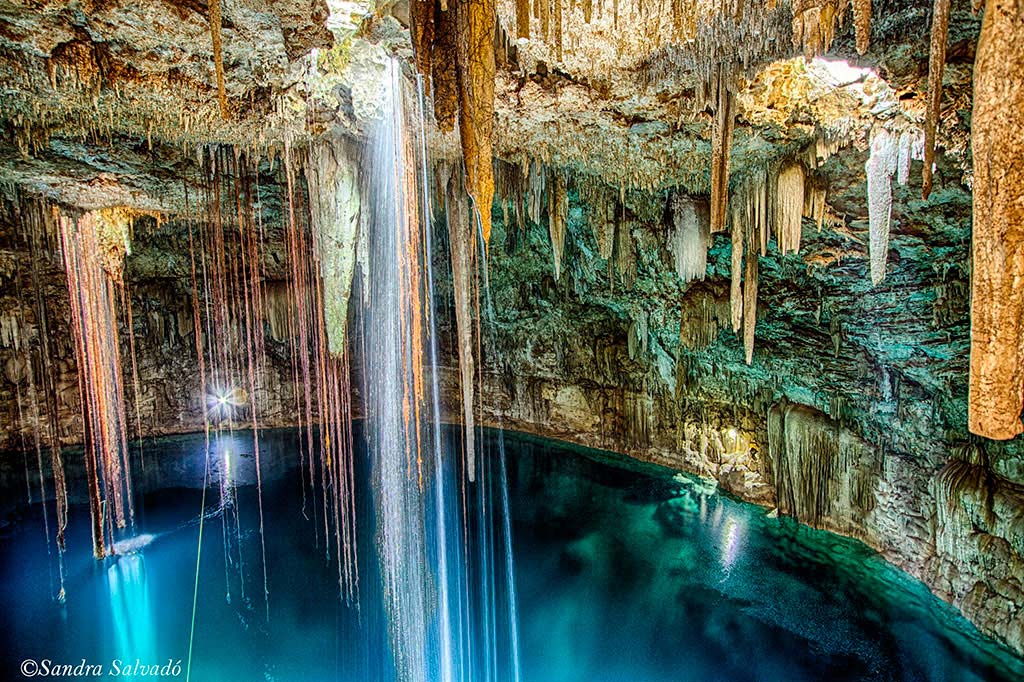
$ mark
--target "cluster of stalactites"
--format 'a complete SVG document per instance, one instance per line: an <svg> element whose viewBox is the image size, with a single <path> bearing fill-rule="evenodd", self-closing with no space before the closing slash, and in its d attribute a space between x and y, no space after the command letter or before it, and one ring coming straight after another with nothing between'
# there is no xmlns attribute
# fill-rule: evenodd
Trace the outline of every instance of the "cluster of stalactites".
<svg viewBox="0 0 1024 682"><path fill-rule="evenodd" d="M810 525L820 526L825 522L851 523L874 507L874 480L877 475L875 464L878 455L866 444L823 413L808 406L791 403L783 399L769 407L767 414L767 451L765 459L766 472L776 486L778 511ZM834 511L837 518L830 518Z"/></svg>
<svg viewBox="0 0 1024 682"><path fill-rule="evenodd" d="M774 231L777 247L782 255L798 253L801 245L802 218L810 213L820 222L825 212L825 190L815 190L812 201L808 204L805 169L802 163L792 161L782 164L773 176L766 167L753 168L737 183L730 200L731 216L731 252L730 315L733 331L742 336L747 364L752 362L757 314L758 258L766 254L770 236Z"/></svg>
<svg viewBox="0 0 1024 682"><path fill-rule="evenodd" d="M685 282L705 279L707 267L707 255L710 238L709 225L700 212L696 203L691 197L681 193L675 193L671 201L671 210L673 218L673 229L671 243L676 273Z"/></svg>
<svg viewBox="0 0 1024 682"><path fill-rule="evenodd" d="M720 330L729 327L729 313L718 301L712 292L703 288L695 288L687 291L681 303L680 342L683 347L692 351L698 351L709 347L716 341Z"/></svg>
<svg viewBox="0 0 1024 682"><path fill-rule="evenodd" d="M781 254L799 253L801 242L804 207L805 173L801 163L786 163L780 170L776 179L775 215L774 219L776 239Z"/></svg>
<svg viewBox="0 0 1024 682"><path fill-rule="evenodd" d="M554 279L558 281L560 279L565 241L566 224L568 219L568 204L566 179L563 171L552 173L551 186L548 195L549 202L548 211L549 218L548 222L552 249Z"/></svg>
<svg viewBox="0 0 1024 682"><path fill-rule="evenodd" d="M107 211L86 213L76 219L62 215L58 217L71 311L72 332L74 337L87 446L86 459L87 482L92 520L93 549L96 557L101 558L107 554L114 526L124 528L133 517L122 369L117 301L114 290L121 282L131 212L111 208Z"/></svg>
<svg viewBox="0 0 1024 682"><path fill-rule="evenodd" d="M358 167L358 152L345 138L336 137L311 145L307 167L311 223L314 239L315 254L323 284L323 311L330 354L340 357L344 353L349 304L360 236L360 201Z"/></svg>
<svg viewBox="0 0 1024 682"><path fill-rule="evenodd" d="M974 174L972 244L971 347L969 397L969 428L975 434L1001 440L1015 437L1024 430L1020 417L1024 404L1024 207L1020 199L1024 191L1021 169L1024 165L1024 142L1019 132L1024 126L1024 83L1019 76L1024 70L1024 4L989 0L986 5L974 68L974 96L971 123L971 141Z"/></svg>
<svg viewBox="0 0 1024 682"><path fill-rule="evenodd" d="M921 158L923 154L921 132L912 128L899 131L891 131L883 127L878 127L872 130L870 138L870 152L866 167L869 220L869 252L871 280L876 285L885 279L891 221L892 199L892 179L895 174L900 185L908 183L911 160Z"/></svg>
<svg viewBox="0 0 1024 682"><path fill-rule="evenodd" d="M491 227L491 209L494 193L492 154L496 61L494 44L496 28L495 0L411 0L412 35L418 71L430 82L436 121L442 130L453 130L457 116L465 169L465 188L473 202L485 244L489 242Z"/></svg>
<svg viewBox="0 0 1024 682"><path fill-rule="evenodd" d="M768 189L768 172L763 168L752 170L738 185L731 202L731 254L730 315L733 331L742 336L747 365L752 363L757 312L757 298L759 263L759 255L766 252L771 223L770 219L772 207L780 202L772 202Z"/></svg>
<svg viewBox="0 0 1024 682"><path fill-rule="evenodd" d="M838 28L851 4L851 0L794 0L791 6L793 17L793 48L800 49L809 58L826 52L830 49ZM852 0L856 45L858 53L863 54L868 50L870 41L871 13L872 9L871 0Z"/></svg>

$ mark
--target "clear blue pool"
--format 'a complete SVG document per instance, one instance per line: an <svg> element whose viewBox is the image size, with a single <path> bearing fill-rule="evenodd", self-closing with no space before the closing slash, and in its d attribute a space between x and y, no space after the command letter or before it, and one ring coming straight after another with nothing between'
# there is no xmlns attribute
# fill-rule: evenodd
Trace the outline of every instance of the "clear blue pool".
<svg viewBox="0 0 1024 682"><path fill-rule="evenodd" d="M765 516L765 510L725 498L700 482L614 457L505 433L517 596L521 677L525 682L621 682L865 680L1021 680L1024 664L984 638L949 607L858 543ZM251 436L239 433L230 444L237 453L233 507L219 514L216 488L207 494L191 680L205 681L394 680L374 553L372 501L360 498L360 600L351 606L338 599L337 570L318 543L315 519L303 508L296 439L292 432L272 432L263 436L265 535L269 597L265 606L255 489L251 482ZM190 635L203 476L203 436L186 436L146 443L147 472L136 477L138 500L133 553L100 562L92 560L87 507L74 505L68 530L65 604L54 601L56 561L47 551L40 505L20 506L0 534L0 611L4 618L0 644L0 680L19 680L23 660L103 664L108 677L114 660L152 664L181 661L180 679L184 679ZM505 643L492 677L511 679ZM364 445L356 478L368 482ZM25 497L24 481L3 494ZM467 682L487 680L482 670Z"/></svg>

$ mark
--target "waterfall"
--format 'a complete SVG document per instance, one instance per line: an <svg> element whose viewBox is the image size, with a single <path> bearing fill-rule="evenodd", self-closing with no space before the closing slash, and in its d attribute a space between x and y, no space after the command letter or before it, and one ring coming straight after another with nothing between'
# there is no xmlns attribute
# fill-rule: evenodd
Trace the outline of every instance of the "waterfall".
<svg viewBox="0 0 1024 682"><path fill-rule="evenodd" d="M431 229L433 214L424 123L423 84L409 85L395 61L387 62L382 117L373 127L364 155L369 233L368 297L364 314L366 415L380 583L395 677L402 682L450 682L519 680L510 517L503 447L497 472L489 457L481 457L475 481L470 476L467 452L460 457L459 438L446 438L441 407L436 316L432 307L435 278ZM466 450L478 439L474 429L468 429Z"/></svg>

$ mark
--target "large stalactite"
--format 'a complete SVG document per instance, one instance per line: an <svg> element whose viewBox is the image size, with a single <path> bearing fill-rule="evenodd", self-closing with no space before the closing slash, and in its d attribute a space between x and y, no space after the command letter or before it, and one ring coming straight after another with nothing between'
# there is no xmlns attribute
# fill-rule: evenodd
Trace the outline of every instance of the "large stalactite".
<svg viewBox="0 0 1024 682"><path fill-rule="evenodd" d="M970 382L969 387L969 425L971 432L994 439L1009 439L1024 431L1020 417L1024 404L1024 199L1024 181L1020 170L1024 165L1024 144L1020 132L1024 127L1024 84L1019 75L1024 72L1024 0L987 0L974 70L974 104L972 118L972 138L974 175Z"/></svg>
<svg viewBox="0 0 1024 682"><path fill-rule="evenodd" d="M460 0L450 3L441 1L428 7L431 0L414 0L411 9L412 36L417 67L424 76L429 76L432 83L435 118L440 128L445 131L453 129L457 114L466 177L465 188L473 202L485 244L489 243L491 228L491 208L494 196L493 141L496 64L495 53L496 11L495 0Z"/></svg>
<svg viewBox="0 0 1024 682"><path fill-rule="evenodd" d="M927 108L925 126L925 140L922 182L922 196L927 200L932 188L932 173L935 157L936 138L942 95L942 82L946 56L946 44L950 13L950 0L934 0L930 47Z"/></svg>
<svg viewBox="0 0 1024 682"><path fill-rule="evenodd" d="M711 185L711 210L710 229L712 233L724 231L725 227L728 202L729 168L734 124L735 96L728 88L727 77L722 69L715 78L716 108L712 132Z"/></svg>
<svg viewBox="0 0 1024 682"><path fill-rule="evenodd" d="M475 286L476 251L471 214L466 205L465 191L462 186L461 173L445 168L441 172L444 187L450 251L453 274L459 371L459 385L463 411L462 415L465 432L465 449L468 480L475 480L475 443L474 439L475 419L473 403L475 366L472 310Z"/></svg>
<svg viewBox="0 0 1024 682"><path fill-rule="evenodd" d="M356 261L356 246L358 241L360 210L358 167L358 154L344 138L326 141L311 147L307 166L311 224L323 288L323 313L330 353L338 357L344 355L349 304Z"/></svg>
<svg viewBox="0 0 1024 682"><path fill-rule="evenodd" d="M494 92L496 68L494 49L494 38L496 26L495 0L459 0L456 18L456 68L459 98L459 128L466 173L466 190L473 200L485 244L489 242L491 227L491 209L494 193L494 180L492 160L492 149L494 114Z"/></svg>

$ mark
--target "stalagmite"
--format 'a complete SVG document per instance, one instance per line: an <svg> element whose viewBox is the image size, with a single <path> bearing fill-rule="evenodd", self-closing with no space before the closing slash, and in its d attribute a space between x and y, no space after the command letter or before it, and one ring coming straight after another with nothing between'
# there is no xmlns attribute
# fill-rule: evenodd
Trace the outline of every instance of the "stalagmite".
<svg viewBox="0 0 1024 682"><path fill-rule="evenodd" d="M898 139L886 129L879 128L872 132L869 158L865 165L867 180L869 223L869 246L870 268L872 283L877 285L884 279L887 260L892 202L891 178L896 170Z"/></svg>
<svg viewBox="0 0 1024 682"><path fill-rule="evenodd" d="M496 19L495 0L458 0L456 20L456 69L459 98L459 128L466 173L466 189L473 201L485 245L489 243L491 228L491 212L494 190L492 158L492 145L494 114L494 92L496 67L494 51L494 40Z"/></svg>
<svg viewBox="0 0 1024 682"><path fill-rule="evenodd" d="M1020 201L1024 191L1021 169L1024 163L1024 84L1019 74L1024 73L1024 4L1019 0L987 0L974 69L974 105L971 124L974 177L973 228L972 250L971 345L969 396L969 427L974 434L1001 440L1012 438L1024 430L1020 417L1024 404L1024 204Z"/></svg>
<svg viewBox="0 0 1024 682"><path fill-rule="evenodd" d="M460 381L460 392L462 403L468 480L474 481L476 476L474 435L475 429L475 419L473 407L475 372L472 312L476 250L472 216L467 207L459 172L453 172L448 180L446 198L450 251L453 273Z"/></svg>
<svg viewBox="0 0 1024 682"><path fill-rule="evenodd" d="M802 217L804 210L804 173L803 166L797 162L783 166L778 175L776 184L775 219L776 240L781 254L799 253L802 233Z"/></svg>
<svg viewBox="0 0 1024 682"><path fill-rule="evenodd" d="M563 172L555 172L552 179L551 190L548 194L549 198L549 231L552 248L553 266L554 276L556 281L560 280L561 267L564 245L568 207L566 181Z"/></svg>
<svg viewBox="0 0 1024 682"><path fill-rule="evenodd" d="M872 5L871 0L853 0L853 9L857 52L862 55L866 53L870 44L870 34Z"/></svg>
<svg viewBox="0 0 1024 682"><path fill-rule="evenodd" d="M936 137L942 97L942 82L946 56L946 44L950 13L950 0L934 0L931 33L929 63L927 107L925 125L925 137L924 160L922 175L922 197L927 200L932 188L932 174L935 157Z"/></svg>
<svg viewBox="0 0 1024 682"><path fill-rule="evenodd" d="M673 230L671 243L674 259L676 273L685 283L697 279L704 280L707 268L707 254L710 237L708 225L701 220L693 199L681 193L677 193L672 197Z"/></svg>
<svg viewBox="0 0 1024 682"><path fill-rule="evenodd" d="M340 137L331 142L326 141L311 146L308 166L310 214L323 287L323 310L330 354L340 357L344 352L349 302L354 272L360 213L359 183L357 174L358 154Z"/></svg>
<svg viewBox="0 0 1024 682"><path fill-rule="evenodd" d="M726 222L726 214L728 202L729 168L734 122L734 96L727 87L727 78L720 69L715 84L717 102L712 132L711 187L711 208L710 229L711 233L724 231Z"/></svg>

